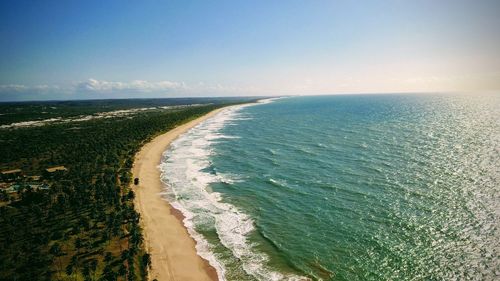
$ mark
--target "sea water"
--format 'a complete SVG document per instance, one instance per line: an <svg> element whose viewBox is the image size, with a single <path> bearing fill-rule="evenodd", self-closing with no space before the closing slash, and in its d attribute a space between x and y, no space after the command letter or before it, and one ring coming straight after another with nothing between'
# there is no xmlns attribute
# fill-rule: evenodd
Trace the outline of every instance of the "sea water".
<svg viewBox="0 0 500 281"><path fill-rule="evenodd" d="M184 223L192 237L196 240L198 253L216 269L221 280L492 280L500 278L500 95L439 95L364 95L293 97L227 108L214 117L205 121L177 139L165 154L161 165L162 179L166 185L165 198L185 215Z"/></svg>

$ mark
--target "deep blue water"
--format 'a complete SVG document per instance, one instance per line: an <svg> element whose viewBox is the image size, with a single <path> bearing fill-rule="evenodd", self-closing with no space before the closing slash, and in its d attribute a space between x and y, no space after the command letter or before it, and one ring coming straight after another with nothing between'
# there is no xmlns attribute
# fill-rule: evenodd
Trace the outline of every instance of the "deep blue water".
<svg viewBox="0 0 500 281"><path fill-rule="evenodd" d="M178 139L167 153L162 167L164 180L170 187L168 196L172 203L186 215L185 223L198 244L198 252L219 270L222 280L282 280L308 278L318 280L491 280L499 279L500 221L500 95L351 95L346 96L296 97L280 99L272 102L226 110Z"/></svg>

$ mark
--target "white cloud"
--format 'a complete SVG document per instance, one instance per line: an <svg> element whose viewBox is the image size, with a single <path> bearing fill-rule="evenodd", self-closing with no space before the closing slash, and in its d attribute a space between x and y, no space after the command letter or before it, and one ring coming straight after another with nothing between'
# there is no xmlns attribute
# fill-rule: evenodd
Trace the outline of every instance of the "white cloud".
<svg viewBox="0 0 500 281"><path fill-rule="evenodd" d="M64 89L57 85L36 85L32 86L30 85L10 84L5 85L0 85L0 101L32 100L62 99L64 99L68 94L68 89Z"/></svg>
<svg viewBox="0 0 500 281"><path fill-rule="evenodd" d="M53 90L59 90L60 88L59 86L55 85L39 85L31 86L16 84L8 84L6 85L0 85L0 93L13 92L21 92L32 91L45 92Z"/></svg>
<svg viewBox="0 0 500 281"><path fill-rule="evenodd" d="M10 92L14 91L15 92L19 92L25 90L27 87L25 85L13 84L9 84L7 85L0 85L0 92Z"/></svg>
<svg viewBox="0 0 500 281"><path fill-rule="evenodd" d="M135 80L128 82L121 82L91 79L66 85L24 85L16 84L0 85L0 100L36 100L59 99L95 99L118 98L148 98L177 97L200 96L226 96L249 95L258 95L262 91L254 87L244 87L228 85L214 84L210 84L201 82L188 85L183 82L170 81L166 80L157 82L142 80Z"/></svg>
<svg viewBox="0 0 500 281"><path fill-rule="evenodd" d="M146 92L144 93L152 92L165 91L185 89L184 83L168 81L151 82L143 80L136 80L129 82L113 82L101 80L92 79L88 79L87 81L80 82L76 84L76 90L86 92L124 92L139 92L137 93Z"/></svg>

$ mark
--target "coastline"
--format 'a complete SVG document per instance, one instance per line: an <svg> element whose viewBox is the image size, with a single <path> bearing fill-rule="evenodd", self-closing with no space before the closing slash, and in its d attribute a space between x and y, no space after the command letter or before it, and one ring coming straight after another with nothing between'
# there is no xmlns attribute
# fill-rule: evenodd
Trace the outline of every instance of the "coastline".
<svg viewBox="0 0 500 281"><path fill-rule="evenodd" d="M145 246L147 250L151 255L151 268L148 275L148 280L186 280L217 281L218 277L215 269L205 260L198 255L195 248L196 243L182 223L183 215L160 196L164 186L160 178L161 173L158 168L163 152L167 150L172 141L195 126L218 113L227 107L223 107L212 111L196 119L192 120L156 137L142 147L135 157L132 170L133 178L140 178L139 186L131 186L135 193L134 204L135 208L141 215L140 223L143 230Z"/></svg>

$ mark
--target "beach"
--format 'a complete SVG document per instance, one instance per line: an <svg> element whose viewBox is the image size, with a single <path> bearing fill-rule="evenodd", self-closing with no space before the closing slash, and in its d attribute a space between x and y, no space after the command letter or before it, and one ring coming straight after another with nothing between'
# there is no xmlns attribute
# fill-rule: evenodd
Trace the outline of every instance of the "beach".
<svg viewBox="0 0 500 281"><path fill-rule="evenodd" d="M195 280L199 281L208 280L218 280L217 274L214 268L210 266L208 262L197 255L195 247L195 242L189 235L182 222L183 217L181 213L173 208L160 195L164 188L164 184L160 181L160 171L158 167L163 153L176 138L201 122L217 114L222 109L217 109L205 115L173 129L156 137L151 141L143 146L140 151L136 154L132 171L134 178L139 178L139 185L131 187L135 193L134 203L136 210L140 213L146 249L151 255L151 268L149 272L149 280Z"/></svg>

